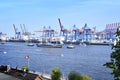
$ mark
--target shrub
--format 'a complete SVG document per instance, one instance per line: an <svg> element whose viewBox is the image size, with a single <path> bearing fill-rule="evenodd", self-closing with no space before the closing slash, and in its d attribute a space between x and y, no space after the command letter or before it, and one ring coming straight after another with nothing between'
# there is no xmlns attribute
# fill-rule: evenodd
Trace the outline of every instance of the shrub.
<svg viewBox="0 0 120 80"><path fill-rule="evenodd" d="M81 80L79 79L80 77L79 73L75 72L76 71L71 71L68 76L68 80Z"/></svg>
<svg viewBox="0 0 120 80"><path fill-rule="evenodd" d="M92 78L88 77L90 76L84 75L80 75L80 80L92 80Z"/></svg>
<svg viewBox="0 0 120 80"><path fill-rule="evenodd" d="M60 80L61 76L61 72L59 68L55 67L55 69L54 67L52 71L51 78L53 80Z"/></svg>
<svg viewBox="0 0 120 80"><path fill-rule="evenodd" d="M74 71L71 71L68 76L68 80L92 80L92 78L88 77L90 76L84 75L82 73L82 75Z"/></svg>

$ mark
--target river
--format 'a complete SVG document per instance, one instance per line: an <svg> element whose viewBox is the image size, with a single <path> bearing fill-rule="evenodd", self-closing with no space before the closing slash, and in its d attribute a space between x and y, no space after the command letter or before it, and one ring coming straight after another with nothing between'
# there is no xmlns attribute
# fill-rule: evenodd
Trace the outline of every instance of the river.
<svg viewBox="0 0 120 80"><path fill-rule="evenodd" d="M25 56L28 55L30 56L29 61L29 66L31 71L45 72L46 73L51 74L52 69L55 67L59 67L63 75L66 76L68 75L70 71L74 71L79 72L79 73L88 75L94 80L113 80L113 76L109 73L111 73L111 70L102 65L105 63L109 61L110 61L110 53L112 52L111 47L111 46L93 45L84 46L82 45L76 45L74 49L67 49L65 44L63 47L64 48L42 48L34 46L32 47L26 45L28 44L24 43L7 42L6 44L0 44L0 65L9 65L13 67L19 66L17 67L21 68L23 65L27 65L28 61L29 60L25 59Z"/></svg>

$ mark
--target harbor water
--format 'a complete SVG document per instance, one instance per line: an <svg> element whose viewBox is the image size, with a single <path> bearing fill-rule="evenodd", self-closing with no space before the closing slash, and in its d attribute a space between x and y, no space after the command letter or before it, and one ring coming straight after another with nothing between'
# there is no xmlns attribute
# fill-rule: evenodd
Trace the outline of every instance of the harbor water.
<svg viewBox="0 0 120 80"><path fill-rule="evenodd" d="M19 66L17 67L21 68L24 65L29 65L31 72L32 71L42 72L44 73L51 74L52 69L55 67L59 67L63 75L63 76L67 77L67 75L71 72L69 71L74 71L79 72L79 73L88 75L94 80L113 80L113 76L109 73L111 73L111 70L102 65L110 60L110 53L112 52L111 47L112 46L94 45L90 45L86 46L80 45L76 45L74 49L67 49L65 44L62 48L43 48L35 46L27 46L27 44L25 43L18 43L8 42L5 44L0 44L0 65L9 65L13 67ZM25 59L26 54L27 55L29 55L29 64L28 63L28 59Z"/></svg>

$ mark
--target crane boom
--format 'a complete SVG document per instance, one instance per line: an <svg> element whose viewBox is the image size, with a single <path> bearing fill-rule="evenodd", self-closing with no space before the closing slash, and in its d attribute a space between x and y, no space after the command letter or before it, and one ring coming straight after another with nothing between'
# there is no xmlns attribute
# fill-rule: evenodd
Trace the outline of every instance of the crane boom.
<svg viewBox="0 0 120 80"><path fill-rule="evenodd" d="M24 30L21 24L20 25L21 28L23 35L25 31Z"/></svg>
<svg viewBox="0 0 120 80"><path fill-rule="evenodd" d="M26 32L27 32L25 25L24 23L23 25L25 33Z"/></svg>
<svg viewBox="0 0 120 80"><path fill-rule="evenodd" d="M58 18L59 24L62 32L62 30L63 26L62 26L60 18Z"/></svg>
<svg viewBox="0 0 120 80"><path fill-rule="evenodd" d="M14 30L16 35L17 30L15 26L15 24L13 24Z"/></svg>

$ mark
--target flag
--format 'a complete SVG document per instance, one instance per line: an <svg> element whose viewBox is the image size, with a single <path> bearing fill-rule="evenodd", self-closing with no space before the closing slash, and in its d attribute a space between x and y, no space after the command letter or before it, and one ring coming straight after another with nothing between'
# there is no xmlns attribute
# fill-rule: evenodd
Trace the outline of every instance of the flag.
<svg viewBox="0 0 120 80"><path fill-rule="evenodd" d="M31 56L27 55L26 54L25 59L29 59L30 57Z"/></svg>

